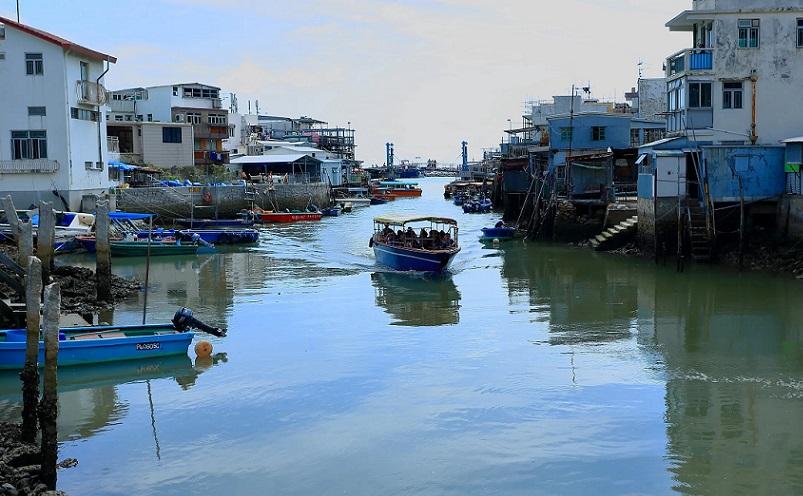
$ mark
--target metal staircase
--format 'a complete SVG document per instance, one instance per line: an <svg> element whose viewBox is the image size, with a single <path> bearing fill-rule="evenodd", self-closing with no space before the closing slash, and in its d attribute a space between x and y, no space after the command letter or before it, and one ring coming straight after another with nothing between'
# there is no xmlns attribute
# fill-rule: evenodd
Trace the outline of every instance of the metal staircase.
<svg viewBox="0 0 803 496"><path fill-rule="evenodd" d="M713 240L706 210L696 202L687 205L686 209L687 217L687 226L689 238L689 252L692 259L696 262L707 262L711 260L713 255Z"/></svg>

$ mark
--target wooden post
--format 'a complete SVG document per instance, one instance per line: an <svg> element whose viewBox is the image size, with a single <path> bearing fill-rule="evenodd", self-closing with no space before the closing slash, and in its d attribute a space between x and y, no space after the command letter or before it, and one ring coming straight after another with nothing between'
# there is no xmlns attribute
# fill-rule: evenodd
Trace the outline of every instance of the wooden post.
<svg viewBox="0 0 803 496"><path fill-rule="evenodd" d="M742 179L741 176L737 176L738 180L739 189L740 197L740 213L739 236L739 269L742 270L744 265L744 242L745 220L745 205L744 200Z"/></svg>
<svg viewBox="0 0 803 496"><path fill-rule="evenodd" d="M3 205L6 215L7 220L13 232L15 232L17 227L19 223L19 219L16 212L12 197L8 195L3 198Z"/></svg>
<svg viewBox="0 0 803 496"><path fill-rule="evenodd" d="M55 215L53 211L52 203L46 202L41 202L39 210L39 223L37 233L37 257L42 261L42 277L44 285L50 283L50 275L54 265L55 226Z"/></svg>
<svg viewBox="0 0 803 496"><path fill-rule="evenodd" d="M111 262L109 232L109 205L106 201L98 203L97 207L96 224L96 297L98 301L108 302L112 303L111 282Z"/></svg>
<svg viewBox="0 0 803 496"><path fill-rule="evenodd" d="M32 222L18 222L16 231L18 254L17 263L24 268L28 266L28 258L33 255L33 245Z"/></svg>
<svg viewBox="0 0 803 496"><path fill-rule="evenodd" d="M42 452L41 478L50 490L56 490L57 448L57 415L58 411L57 394L57 370L60 305L60 286L55 283L47 286L44 292L44 344L45 352L43 396L39 408L39 418L42 431L41 454Z"/></svg>
<svg viewBox="0 0 803 496"><path fill-rule="evenodd" d="M39 382L38 361L40 326L40 311L42 288L42 264L38 258L31 256L28 260L25 280L26 286L26 320L27 330L25 364L20 376L22 381L23 404L21 438L24 443L35 443L37 428L37 411L39 396Z"/></svg>

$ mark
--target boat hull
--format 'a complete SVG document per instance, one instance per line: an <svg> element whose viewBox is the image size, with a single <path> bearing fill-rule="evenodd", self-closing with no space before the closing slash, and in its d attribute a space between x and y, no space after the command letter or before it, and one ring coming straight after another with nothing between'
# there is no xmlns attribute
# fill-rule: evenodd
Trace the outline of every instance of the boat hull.
<svg viewBox="0 0 803 496"><path fill-rule="evenodd" d="M275 212L273 213L260 213L258 216L262 222L269 223L290 223L299 222L320 221L323 215L319 212L298 212L292 213Z"/></svg>
<svg viewBox="0 0 803 496"><path fill-rule="evenodd" d="M392 189L388 191L392 196L407 198L418 197L422 197L422 190L418 189Z"/></svg>
<svg viewBox="0 0 803 496"><path fill-rule="evenodd" d="M200 229L232 227L232 228L243 227L250 227L254 225L254 221L249 219L176 219L175 223L184 227Z"/></svg>
<svg viewBox="0 0 803 496"><path fill-rule="evenodd" d="M500 228L483 228L482 231L483 235L482 238L487 239L513 239L515 235L515 228L509 227L504 227Z"/></svg>
<svg viewBox="0 0 803 496"><path fill-rule="evenodd" d="M112 241L110 247L112 256L129 257L143 257L148 256L148 244L146 241L128 242L123 241L119 242ZM194 245L180 245L172 243L152 242L150 245L150 256L165 256L188 255L195 255L198 250L198 246Z"/></svg>
<svg viewBox="0 0 803 496"><path fill-rule="evenodd" d="M460 250L459 248L446 251L428 251L417 249L390 246L382 243L374 243L373 248L377 262L382 265L400 271L441 272L445 270Z"/></svg>
<svg viewBox="0 0 803 496"><path fill-rule="evenodd" d="M153 334L127 337L78 340L59 340L58 366L73 366L89 364L132 360L185 354L194 336L193 332L177 333L170 325L158 325L156 326L141 326L140 329L174 331L170 334ZM0 370L20 370L24 366L26 342L22 341L0 341ZM63 328L60 332L68 336L82 332L89 333L120 329L112 327ZM44 344L39 342L39 361L40 367L44 362Z"/></svg>

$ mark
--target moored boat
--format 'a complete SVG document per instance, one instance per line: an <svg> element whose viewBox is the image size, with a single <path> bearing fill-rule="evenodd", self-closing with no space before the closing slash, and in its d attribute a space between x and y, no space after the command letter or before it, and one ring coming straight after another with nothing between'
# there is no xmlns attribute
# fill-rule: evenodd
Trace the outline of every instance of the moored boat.
<svg viewBox="0 0 803 496"><path fill-rule="evenodd" d="M342 210L340 207L331 207L329 208L325 208L321 210L322 215L326 217L335 217L339 216Z"/></svg>
<svg viewBox="0 0 803 496"><path fill-rule="evenodd" d="M482 228L482 235L481 239L488 240L498 239L501 240L512 239L515 237L516 229L512 227L504 226L498 226L500 227L486 228Z"/></svg>
<svg viewBox="0 0 803 496"><path fill-rule="evenodd" d="M443 272L460 250L458 243L458 226L455 220L446 218L425 216L407 218L385 217L374 218L374 234L368 244L373 248L377 262L393 269L401 271ZM416 234L416 228L421 230Z"/></svg>
<svg viewBox="0 0 803 496"><path fill-rule="evenodd" d="M176 314L171 323L144 325L114 326L94 326L63 328L59 330L59 343L58 366L70 366L176 355L186 353L195 333L189 329L197 329L218 336L225 336L225 330L208 326L192 317L192 312L186 309L181 309ZM0 369L9 370L20 370L24 366L26 345L27 330L23 329L0 330ZM40 367L44 362L44 344L40 339L39 346L39 361Z"/></svg>
<svg viewBox="0 0 803 496"><path fill-rule="evenodd" d="M310 212L308 211L294 211L276 212L257 209L254 212L258 219L265 223L292 223L297 222L320 221L324 215L319 211Z"/></svg>
<svg viewBox="0 0 803 496"><path fill-rule="evenodd" d="M422 190L418 187L418 183L402 181L384 181L380 183L381 187L386 189L389 194L398 197L418 197L422 196Z"/></svg>
<svg viewBox="0 0 803 496"><path fill-rule="evenodd" d="M176 219L175 221L178 225L189 228L203 229L224 228L244 228L253 226L255 222L252 216L233 219Z"/></svg>
<svg viewBox="0 0 803 496"><path fill-rule="evenodd" d="M210 246L205 246L194 242L186 243L182 243L179 239L169 239L155 240L152 239L150 243L146 240L115 240L110 242L111 256L134 257L159 256L193 255L205 252L207 253L214 252L214 248Z"/></svg>

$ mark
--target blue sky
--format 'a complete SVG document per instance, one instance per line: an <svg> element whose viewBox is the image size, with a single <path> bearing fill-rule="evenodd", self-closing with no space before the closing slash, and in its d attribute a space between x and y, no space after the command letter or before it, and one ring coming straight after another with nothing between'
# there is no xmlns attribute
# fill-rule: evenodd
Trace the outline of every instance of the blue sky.
<svg viewBox="0 0 803 496"><path fill-rule="evenodd" d="M664 57L691 44L690 34L668 32L663 23L691 5L691 0L427 0L388 1L384 0L114 0L21 0L21 21L120 58L106 79L109 88L196 81L214 84L237 94L241 111L258 98L261 112L293 116L308 115L340 126L350 122L357 131L358 156L370 164L384 162L384 142L393 141L399 158L433 158L445 163L459 160L461 140L467 139L473 157L481 156L481 148L497 145L510 119L519 124L524 101L568 93L572 84L591 82L596 97L622 99L623 93L636 83L638 60L645 61L648 76L659 76ZM15 0L0 0L0 16L15 17Z"/></svg>

